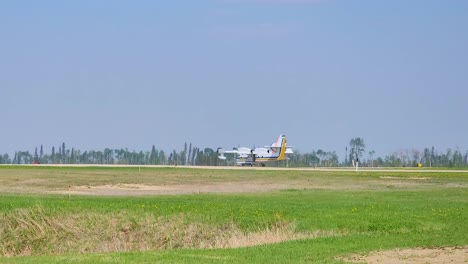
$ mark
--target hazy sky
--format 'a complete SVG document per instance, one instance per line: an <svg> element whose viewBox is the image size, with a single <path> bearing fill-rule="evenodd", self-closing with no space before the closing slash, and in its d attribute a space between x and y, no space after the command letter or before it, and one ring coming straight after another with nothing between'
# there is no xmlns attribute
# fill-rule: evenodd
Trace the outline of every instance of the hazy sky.
<svg viewBox="0 0 468 264"><path fill-rule="evenodd" d="M8 0L0 2L0 153L11 153L15 150L32 150L43 143L46 152L62 143L82 150L126 147L130 150L150 150L152 145L164 150L182 149L185 141L201 147L261 146L272 143L281 132L288 136L288 143L303 152L319 149L336 150L340 159L344 159L344 149L352 137L363 137L369 150L374 149L380 157L400 149L434 147L440 150L457 147L466 152L468 146L468 0L395 0L389 1L367 0L293 0L97 1L35 1Z"/></svg>

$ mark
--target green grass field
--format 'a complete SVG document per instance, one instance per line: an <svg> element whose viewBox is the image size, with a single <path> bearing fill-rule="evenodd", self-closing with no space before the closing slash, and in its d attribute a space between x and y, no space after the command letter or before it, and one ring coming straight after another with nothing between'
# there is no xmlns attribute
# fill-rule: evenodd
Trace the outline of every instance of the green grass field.
<svg viewBox="0 0 468 264"><path fill-rule="evenodd" d="M468 245L468 172L435 172L425 171L403 172L267 170L238 169L234 170L171 168L117 168L11 167L0 167L0 256L0 263L61 263L65 261L79 263L200 263L343 263L338 257L384 249L420 247L461 246ZM150 186L166 187L164 195L159 195L159 189Z"/></svg>

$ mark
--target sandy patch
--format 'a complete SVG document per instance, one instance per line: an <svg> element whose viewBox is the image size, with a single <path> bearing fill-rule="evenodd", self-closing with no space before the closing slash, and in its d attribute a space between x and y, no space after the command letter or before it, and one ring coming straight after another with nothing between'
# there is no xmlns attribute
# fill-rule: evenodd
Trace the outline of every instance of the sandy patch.
<svg viewBox="0 0 468 264"><path fill-rule="evenodd" d="M396 264L441 264L468 263L468 246L464 246L462 247L454 247L432 248L418 248L408 249L371 252L369 255L353 255L349 257L339 259L347 262L356 263L363 263Z"/></svg>
<svg viewBox="0 0 468 264"><path fill-rule="evenodd" d="M120 183L116 184L75 186L71 186L66 189L51 191L46 191L46 193L50 193L72 195L126 196L141 195L168 195L187 194L210 193L251 193L268 192L282 190L361 190L369 188L369 182L373 184L374 188L401 188L417 186L422 186L420 181L414 181L402 180L398 179L389 179L385 181L371 181L364 184L360 182L344 181L337 185L333 181L325 182L309 180L305 181L294 181L284 182L252 181L214 182L210 183L204 182L180 183L172 183L156 185L157 184L138 184L130 183L124 184ZM430 184L425 182L426 185Z"/></svg>
<svg viewBox="0 0 468 264"><path fill-rule="evenodd" d="M236 183L198 184L187 184L165 185L126 184L91 186L70 186L67 190L53 191L50 193L86 195L138 195L188 194L205 193L243 193L266 192L290 188L292 186L288 184L272 183L268 183L234 182Z"/></svg>
<svg viewBox="0 0 468 264"><path fill-rule="evenodd" d="M432 178L428 177L407 177L409 178L401 177L386 176L382 176L378 178L383 179L388 179L405 180L429 180Z"/></svg>

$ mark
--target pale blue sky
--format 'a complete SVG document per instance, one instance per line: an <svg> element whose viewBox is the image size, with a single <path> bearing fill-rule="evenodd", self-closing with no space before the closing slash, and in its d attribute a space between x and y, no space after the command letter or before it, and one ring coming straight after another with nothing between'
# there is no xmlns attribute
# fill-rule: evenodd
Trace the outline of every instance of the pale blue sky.
<svg viewBox="0 0 468 264"><path fill-rule="evenodd" d="M280 133L286 133L289 143L303 152L319 149L336 150L342 160L345 148L351 137L363 137L368 147L382 156L401 149L435 146L439 150L458 147L465 152L468 148L468 0L412 0L388 1L366 0L231 0L181 1L30 1L12 0L0 2L0 102L1 106L0 153L11 153L15 150L34 150L34 146L44 145L46 151L64 141L68 146L81 149L128 148L132 150L149 150L153 144L163 150L181 149L186 141L200 147L221 147L264 145L272 143Z"/></svg>

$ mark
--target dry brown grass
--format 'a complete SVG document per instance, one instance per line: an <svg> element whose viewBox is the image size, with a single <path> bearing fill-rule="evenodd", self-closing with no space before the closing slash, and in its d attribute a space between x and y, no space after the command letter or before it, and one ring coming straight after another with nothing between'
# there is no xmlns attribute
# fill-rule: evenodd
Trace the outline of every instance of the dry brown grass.
<svg viewBox="0 0 468 264"><path fill-rule="evenodd" d="M46 213L41 207L37 206L31 209L18 209L0 216L0 255L5 256L20 256L74 253L95 253L187 248L227 248L253 246L263 244L275 243L288 240L340 235L332 232L296 233L294 224L281 221L266 229L253 232L243 232L233 223L220 226L211 225L204 223L187 221L186 215L180 214L169 217L159 217L149 214L137 219L124 212L113 214L99 214L91 212L82 212L72 215L55 215Z"/></svg>

